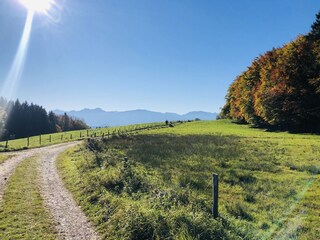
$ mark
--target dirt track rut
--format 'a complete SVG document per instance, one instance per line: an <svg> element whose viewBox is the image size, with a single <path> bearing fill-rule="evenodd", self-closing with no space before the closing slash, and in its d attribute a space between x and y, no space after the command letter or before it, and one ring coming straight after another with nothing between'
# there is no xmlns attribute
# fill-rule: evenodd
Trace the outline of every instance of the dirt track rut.
<svg viewBox="0 0 320 240"><path fill-rule="evenodd" d="M97 235L93 229L90 223L73 199L71 195L66 189L57 172L55 161L59 153L76 144L70 144L53 150L49 149L44 151L41 157L39 167L40 179L41 193L44 199L45 204L50 211L56 223L57 223L56 228L61 239L84 239L89 240L98 239Z"/></svg>

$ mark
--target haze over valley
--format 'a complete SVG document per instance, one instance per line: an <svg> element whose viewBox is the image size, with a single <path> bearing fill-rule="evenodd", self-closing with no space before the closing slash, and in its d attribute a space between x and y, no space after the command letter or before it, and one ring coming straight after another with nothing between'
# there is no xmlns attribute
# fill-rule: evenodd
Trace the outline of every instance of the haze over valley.
<svg viewBox="0 0 320 240"><path fill-rule="evenodd" d="M53 112L57 114L62 115L66 112L69 116L83 120L91 127L119 126L134 124L147 123L154 122L175 121L182 120L182 121L199 119L200 120L215 120L217 116L217 113L212 113L201 111L195 111L184 114L168 113L164 113L146 110L140 110L142 109L127 111L105 111L101 108L91 109L85 109L77 111L72 111L54 110Z"/></svg>

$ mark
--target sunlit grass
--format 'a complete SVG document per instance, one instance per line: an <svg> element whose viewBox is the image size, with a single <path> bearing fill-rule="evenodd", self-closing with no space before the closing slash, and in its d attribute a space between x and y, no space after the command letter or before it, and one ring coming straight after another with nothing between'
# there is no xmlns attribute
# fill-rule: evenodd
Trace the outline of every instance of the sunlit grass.
<svg viewBox="0 0 320 240"><path fill-rule="evenodd" d="M31 158L22 162L18 167L15 172L10 178L4 195L2 204L0 207L0 239L6 240L7 239L56 239L54 224L43 204L43 201L40 195L37 180L37 164L38 160L35 158Z"/></svg>
<svg viewBox="0 0 320 240"><path fill-rule="evenodd" d="M9 156L5 155L0 155L0 164L4 162L9 159Z"/></svg>
<svg viewBox="0 0 320 240"><path fill-rule="evenodd" d="M146 128L158 128L165 127L165 123L151 123L149 124L140 124L125 126L105 128L101 128L82 130L70 131L50 134L46 134L39 136L33 136L28 138L24 138L12 140L9 140L8 143L5 141L0 142L0 151L10 151L45 146L73 141L82 140L86 138L95 137L110 137L114 135L123 134L124 131L129 131L133 133L135 130L140 131Z"/></svg>
<svg viewBox="0 0 320 240"><path fill-rule="evenodd" d="M176 135L191 134L196 134L223 135L235 135L239 137L258 138L269 138L276 139L280 138L291 139L311 139L318 140L320 139L319 135L311 134L295 134L287 132L271 132L264 129L254 128L250 125L240 124L230 124L233 123L229 120L218 120L214 121L197 121L185 123L184 125L178 126L174 128L163 129L161 130L156 130L157 133L169 134L171 133Z"/></svg>
<svg viewBox="0 0 320 240"><path fill-rule="evenodd" d="M214 239L218 236L228 239L235 239L239 237L246 239L266 239L281 237L285 239L304 239L308 236L317 236L319 231L316 225L319 220L319 178L320 136L283 133L274 133L252 128L248 126L232 124L227 121L213 121L209 122L193 122L166 129L151 130L135 136L102 141L91 141L92 147L98 150L97 156L81 148L61 157L59 167L68 186L93 220L103 236L129 239L140 234L162 238L185 238ZM211 218L211 175L214 171L220 175L220 208L221 220L216 221ZM129 158L128 164L123 160L125 156ZM136 214L130 214L132 208Z"/></svg>

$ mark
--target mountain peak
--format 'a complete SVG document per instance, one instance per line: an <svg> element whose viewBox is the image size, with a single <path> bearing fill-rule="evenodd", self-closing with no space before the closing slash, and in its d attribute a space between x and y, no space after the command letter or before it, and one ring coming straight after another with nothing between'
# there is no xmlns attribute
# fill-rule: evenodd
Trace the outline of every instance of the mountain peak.
<svg viewBox="0 0 320 240"><path fill-rule="evenodd" d="M195 111L187 113L182 115L174 113L164 113L147 110L143 109L139 109L119 112L115 111L105 111L101 108L97 108L91 109L85 108L78 111L72 111L66 112L68 115L79 119L83 119L88 125L92 127L115 126L134 124L156 122L172 121L185 120L192 120L198 118L202 120L212 120L216 119L217 113L212 113L200 111ZM65 113L61 110L52 111L58 114Z"/></svg>
<svg viewBox="0 0 320 240"><path fill-rule="evenodd" d="M78 111L74 110L70 112L106 112L101 108L95 108L93 109L89 108L85 108L83 109Z"/></svg>

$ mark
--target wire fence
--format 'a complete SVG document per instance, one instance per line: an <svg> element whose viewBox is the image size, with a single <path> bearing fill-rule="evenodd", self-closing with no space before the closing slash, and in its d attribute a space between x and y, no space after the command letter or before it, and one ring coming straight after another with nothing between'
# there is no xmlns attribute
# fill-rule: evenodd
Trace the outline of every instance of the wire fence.
<svg viewBox="0 0 320 240"><path fill-rule="evenodd" d="M0 151L11 151L32 148L62 143L74 141L83 140L89 138L110 138L116 136L121 136L133 134L143 131L164 128L172 126L184 122L180 121L175 122L161 122L146 124L138 124L119 127L101 128L78 130L73 131L56 133L33 136L17 139L11 138L4 141L0 142Z"/></svg>

